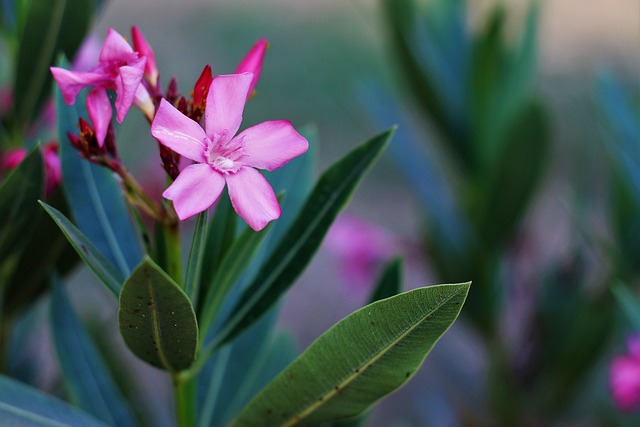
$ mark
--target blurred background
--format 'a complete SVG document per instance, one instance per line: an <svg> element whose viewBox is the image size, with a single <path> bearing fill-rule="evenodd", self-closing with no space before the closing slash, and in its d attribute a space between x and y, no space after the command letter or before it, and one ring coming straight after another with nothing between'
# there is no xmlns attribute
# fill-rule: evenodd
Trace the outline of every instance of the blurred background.
<svg viewBox="0 0 640 427"><path fill-rule="evenodd" d="M393 124L401 125L390 150L367 178L346 211L390 235L405 258L405 288L472 279L477 292L465 307L469 312L439 344L419 374L404 389L383 401L371 417L371 426L542 425L615 425L635 422L631 416L618 416L612 405L607 384L608 360L624 349L624 337L630 329L606 287L619 280L638 290L638 266L620 268L611 200L617 165L608 144L617 124L607 121L608 85L609 80L633 103L637 120L640 78L640 4L635 0L550 0L537 3L536 12L529 1L500 2L490 1L386 1L365 0L300 2L290 1L219 1L111 0L99 18L95 32L101 38L110 26L125 34L132 25L140 26L155 50L164 83L174 74L183 89L190 87L205 64L212 64L214 74L229 73L257 38L266 37L270 44L257 94L247 106L244 124L286 117L297 127L311 125L317 129L318 172L356 145ZM280 324L293 332L300 350L366 299L366 284L349 283L344 274L345 254L328 243L283 303ZM484 173L480 162L455 160L481 156L484 138L482 130L500 127L490 112L497 104L513 102L499 87L507 87L520 59L526 62L520 99L512 103L536 104L533 120L513 129L506 138L541 148L532 152L516 147L506 155L515 171L535 162L530 182L511 189L517 194L525 194L515 207L503 206L516 196L495 199L486 186L499 190L513 178L506 161L489 162ZM133 169L153 169L157 160L144 158L154 143L144 129L128 128L125 121L118 140ZM448 256L443 241L451 237L439 218L461 216L469 246L454 256ZM493 91L501 94L478 109L450 108L452 120L447 121L447 98L473 104L472 99L492 96ZM563 356L544 351L547 347L567 340L561 333L550 333L545 327L562 329L576 340ZM478 65L478 57L492 56L492 31L498 31L497 42L509 54L493 63ZM424 148L426 163L411 166L405 142ZM476 89L466 87L482 71L498 80ZM370 285L388 253L370 263ZM494 219L502 228L504 236L483 235ZM568 364L576 364L575 372L556 382L545 377L570 370ZM630 156L640 159L640 135L631 133L636 145ZM484 208L470 193L491 201ZM429 86L437 88L432 101L427 97ZM528 30L533 45L523 46ZM454 25L456 13L462 17L460 28ZM415 186L420 177L434 182ZM573 317L584 326L567 324ZM403 54L402 39L410 48Z"/></svg>
<svg viewBox="0 0 640 427"><path fill-rule="evenodd" d="M404 255L405 288L473 280L472 291L461 318L434 350L419 373L403 389L383 401L370 416L370 426L575 426L640 425L636 410L621 411L610 396L610 360L625 352L625 339L640 330L628 317L618 300L640 298L640 3L636 0L551 0L543 1L439 0L259 1L203 0L108 0L93 32L101 40L110 26L125 35L133 24L140 28L154 49L164 85L174 76L185 93L208 63L216 74L231 73L253 43L264 36L270 43L256 96L247 104L243 124L287 118L298 128L315 127L318 173L366 139L395 124L400 126L386 154L367 177L347 209L347 217L327 239L319 256L284 300L279 325L292 332L300 351L343 316L362 306L383 264L396 254ZM129 119L118 130L118 144L126 164L159 196L164 181L158 158L147 156L157 145L138 120ZM351 244L364 236L377 236L365 254ZM154 407L159 425L167 425L172 408ZM98 325L115 324L111 309L104 319L92 319ZM78 283L94 279L84 270L77 274ZM139 364L144 375L154 376L154 369ZM99 294L85 307L102 304ZM617 300L610 288L625 289ZM147 391L159 391L152 379Z"/></svg>

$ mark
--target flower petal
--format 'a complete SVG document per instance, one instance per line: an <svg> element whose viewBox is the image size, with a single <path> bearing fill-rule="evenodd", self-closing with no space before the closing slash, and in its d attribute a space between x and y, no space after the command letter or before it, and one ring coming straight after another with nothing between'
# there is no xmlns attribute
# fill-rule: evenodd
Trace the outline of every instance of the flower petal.
<svg viewBox="0 0 640 427"><path fill-rule="evenodd" d="M263 62L266 50L268 47L268 43L266 39L263 38L258 40L239 64L235 71L236 74L247 72L253 73L253 78L249 90L248 97L251 95L260 77Z"/></svg>
<svg viewBox="0 0 640 427"><path fill-rule="evenodd" d="M174 107L163 98L151 126L151 134L164 145L183 156L195 161L202 163L206 161L204 154L206 147L204 141L206 137L204 130L200 126L200 125L183 114Z"/></svg>
<svg viewBox="0 0 640 427"><path fill-rule="evenodd" d="M76 72L57 67L50 67L53 77L58 84L62 93L64 101L68 105L74 104L78 93L84 88L88 86L97 86L109 82L109 78L106 74L97 72Z"/></svg>
<svg viewBox="0 0 640 427"><path fill-rule="evenodd" d="M235 211L245 220L250 227L256 231L263 229L269 221L279 218L281 214L281 210L274 192L271 186L261 173L254 169L247 167L242 167L234 174L229 174L225 175L230 198Z"/></svg>
<svg viewBox="0 0 640 427"><path fill-rule="evenodd" d="M116 118L118 122L122 123L135 98L137 90L141 83L144 71L146 59L144 57L127 66L123 66L119 68L119 74L115 80L116 86L116 92L117 96L115 104L117 113Z"/></svg>
<svg viewBox="0 0 640 427"><path fill-rule="evenodd" d="M107 134L108 128L112 118L112 108L106 90L102 88L95 88L88 94L86 102L87 109L95 131L97 141L99 146L102 147Z"/></svg>
<svg viewBox="0 0 640 427"><path fill-rule="evenodd" d="M221 174L217 172L207 164L194 164L185 168L179 175L170 187L163 192L163 197L173 200L176 213L182 221L192 216L209 208L218 198L224 188L225 181Z"/></svg>
<svg viewBox="0 0 640 427"><path fill-rule="evenodd" d="M308 149L308 141L295 130L289 121L284 120L270 121L264 122L246 129L235 138L241 140L241 144L243 148L243 161L250 166L270 171L281 167L292 159L305 153Z"/></svg>
<svg viewBox="0 0 640 427"><path fill-rule="evenodd" d="M142 33L135 25L131 29L134 49L141 55L143 55L147 59L145 67L145 75L149 82L155 87L157 84L159 72L156 64L154 52L153 50Z"/></svg>
<svg viewBox="0 0 640 427"><path fill-rule="evenodd" d="M242 115L247 96L252 79L252 73L242 73L244 74L221 75L213 78L207 97L205 115L205 125L206 133L213 142L219 142L223 144L231 140L239 128L242 120Z"/></svg>
<svg viewBox="0 0 640 427"><path fill-rule="evenodd" d="M104 43L100 52L99 59L100 62L121 61L127 62L128 63L138 58L132 47L127 42L122 35L121 35L116 31L114 29L110 28Z"/></svg>

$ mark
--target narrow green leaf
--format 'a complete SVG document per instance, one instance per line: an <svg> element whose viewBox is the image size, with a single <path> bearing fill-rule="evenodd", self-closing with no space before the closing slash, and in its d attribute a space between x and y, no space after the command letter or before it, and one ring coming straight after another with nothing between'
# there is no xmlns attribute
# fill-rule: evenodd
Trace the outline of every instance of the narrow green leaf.
<svg viewBox="0 0 640 427"><path fill-rule="evenodd" d="M139 235L133 226L120 184L111 171L101 166L93 164L80 157L68 141L67 132L77 133L77 123L80 116L87 118L84 97L78 96L75 106L67 106L64 102L60 91L56 86L56 107L58 122L58 137L61 142L60 147L61 164L63 175L63 184L73 218L77 226L111 263L126 277L142 258Z"/></svg>
<svg viewBox="0 0 640 427"><path fill-rule="evenodd" d="M227 251L231 246L235 238L236 226L236 216L226 190L221 195L215 209L215 213L209 227L207 235L203 257L206 261L202 266L201 276L200 279L202 292L208 292L214 277ZM199 317L201 315L206 298L200 298L197 303Z"/></svg>
<svg viewBox="0 0 640 427"><path fill-rule="evenodd" d="M234 242L228 250L217 271L207 291L206 298L203 306L201 320L201 327L203 331L201 339L205 338L206 333L212 325L214 320L219 313L225 298L231 289L239 280L244 274L254 255L268 233L270 225L258 232L256 232L250 228L246 228Z"/></svg>
<svg viewBox="0 0 640 427"><path fill-rule="evenodd" d="M38 149L33 149L25 158L0 184L0 260L4 260L11 255L28 242L24 234L30 232L33 221L36 217L38 212L37 200L41 196L44 177L42 158Z"/></svg>
<svg viewBox="0 0 640 427"><path fill-rule="evenodd" d="M351 418L359 415L378 400L404 384L418 369L433 346L457 318L468 292L470 283L450 285L442 285L416 289L369 305L348 316L322 335L298 358L253 399L234 422L233 427L256 426L313 426L325 422Z"/></svg>
<svg viewBox="0 0 640 427"><path fill-rule="evenodd" d="M84 262L106 286L110 291L117 295L119 294L124 278L81 231L76 227L59 211L43 202L39 202L45 210L53 219Z"/></svg>
<svg viewBox="0 0 640 427"><path fill-rule="evenodd" d="M225 323L225 327L210 348L215 348L231 340L253 323L273 305L278 299L294 282L302 272L320 245L326 233L340 211L347 203L359 183L389 142L395 129L391 129L373 138L355 149L323 173L299 214L283 238L267 259L255 278L242 295Z"/></svg>
<svg viewBox="0 0 640 427"><path fill-rule="evenodd" d="M18 122L24 125L36 116L43 102L50 93L52 78L49 68L54 63L56 55L62 52L71 59L87 33L92 15L92 0L50 0L31 2L21 36L15 74L15 112Z"/></svg>
<svg viewBox="0 0 640 427"><path fill-rule="evenodd" d="M33 388L0 374L0 418L3 426L54 427L105 427L105 424L58 399L47 395Z"/></svg>
<svg viewBox="0 0 640 427"><path fill-rule="evenodd" d="M198 336L198 328L195 314L189 299L182 289L147 256L124 283L120 296L120 302L118 314L120 331L126 344L135 355L152 365L169 371L173 374L189 368L195 359Z"/></svg>
<svg viewBox="0 0 640 427"><path fill-rule="evenodd" d="M184 286L185 293L187 294L192 301L196 300L198 295L200 278L202 267L202 263L205 247L208 222L208 211L206 210L198 215L195 229L193 234L186 275Z"/></svg>
<svg viewBox="0 0 640 427"><path fill-rule="evenodd" d="M54 278L51 299L51 322L53 339L64 380L75 403L84 410L113 427L132 427L136 426L135 418L125 399L118 388L98 350L87 334L80 322L69 299L60 283Z"/></svg>
<svg viewBox="0 0 640 427"><path fill-rule="evenodd" d="M386 265L383 270L371 296L369 302L370 303L396 295L400 293L402 289L402 273L403 263L401 257L397 257Z"/></svg>

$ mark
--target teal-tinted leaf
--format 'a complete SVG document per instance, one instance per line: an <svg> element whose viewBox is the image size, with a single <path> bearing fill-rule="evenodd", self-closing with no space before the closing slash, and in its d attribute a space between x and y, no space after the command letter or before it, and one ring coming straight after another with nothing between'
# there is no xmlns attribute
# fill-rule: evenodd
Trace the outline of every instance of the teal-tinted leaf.
<svg viewBox="0 0 640 427"><path fill-rule="evenodd" d="M446 331L456 319L465 300L470 283L451 285L442 285L416 289L369 305L348 316L326 332L252 400L235 421L233 427L256 426L313 426L324 422L351 418L359 415L378 400L404 384L417 370L435 343Z"/></svg>
<svg viewBox="0 0 640 427"><path fill-rule="evenodd" d="M25 158L0 184L0 260L4 260L18 252L28 241L27 237L32 230L33 222L37 216L38 211L37 200L41 196L44 179L42 158L38 149L33 149Z"/></svg>
<svg viewBox="0 0 640 427"><path fill-rule="evenodd" d="M128 209L124 202L122 189L110 170L91 163L80 157L68 141L67 132L77 133L78 118L82 116L86 118L85 103L83 97L79 96L74 106L67 106L63 101L60 91L56 87L56 109L58 117L58 135L60 143L60 153L63 176L63 183L73 218L77 226L111 263L126 277L142 258L139 235L133 227Z"/></svg>
<svg viewBox="0 0 640 427"><path fill-rule="evenodd" d="M369 300L369 304L379 300L391 297L401 292L402 288L402 271L403 265L402 258L398 257L397 258L388 263L384 268Z"/></svg>
<svg viewBox="0 0 640 427"><path fill-rule="evenodd" d="M68 297L61 284L54 279L53 290L51 296L51 322L53 339L65 383L68 388L73 402L81 408L107 424L114 427L136 426L135 417L117 386L99 352L81 324Z"/></svg>
<svg viewBox="0 0 640 427"><path fill-rule="evenodd" d="M119 294L124 278L80 230L73 225L61 212L43 202L39 202L42 206L53 219L84 262L106 286L110 291L117 295Z"/></svg>
<svg viewBox="0 0 640 427"><path fill-rule="evenodd" d="M55 398L7 377L0 375L0 418L3 426L12 427L22 426L27 427L106 427L104 423Z"/></svg>
<svg viewBox="0 0 640 427"><path fill-rule="evenodd" d="M194 362L198 336L198 328L195 314L188 297L178 285L149 258L145 257L141 263L124 283L120 296L120 302L118 314L120 332L131 351L144 361L173 373L187 369Z"/></svg>
<svg viewBox="0 0 640 427"><path fill-rule="evenodd" d="M195 229L193 234L186 275L184 287L186 293L192 301L198 294L203 259L208 225L208 211L206 210L198 215Z"/></svg>
<svg viewBox="0 0 640 427"><path fill-rule="evenodd" d="M355 149L323 173L296 219L283 238L272 252L255 278L242 295L225 323L225 327L211 348L216 347L231 340L254 322L271 307L294 282L304 269L320 245L330 226L340 211L346 204L364 175L370 168L389 142L394 130L389 130L375 137Z"/></svg>
<svg viewBox="0 0 640 427"><path fill-rule="evenodd" d="M50 93L52 78L49 68L53 64L58 53L64 53L68 58L72 58L85 36L89 27L92 16L92 0L50 0L30 2L21 36L15 73L15 112L17 120L21 125L25 125L36 116L43 102Z"/></svg>
<svg viewBox="0 0 640 427"><path fill-rule="evenodd" d="M611 289L615 297L627 320L635 331L640 331L640 302L634 294L622 283L618 283L610 288Z"/></svg>

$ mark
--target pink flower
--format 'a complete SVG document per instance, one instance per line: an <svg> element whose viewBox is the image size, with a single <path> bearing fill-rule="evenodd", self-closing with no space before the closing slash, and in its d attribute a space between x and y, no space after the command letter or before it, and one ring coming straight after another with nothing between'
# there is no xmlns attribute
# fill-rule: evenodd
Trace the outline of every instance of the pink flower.
<svg viewBox="0 0 640 427"><path fill-rule="evenodd" d="M611 364L610 369L609 381L613 399L617 407L622 411L629 412L637 410L640 406L640 334L629 338L627 343L628 351L626 354L615 357Z"/></svg>
<svg viewBox="0 0 640 427"><path fill-rule="evenodd" d="M41 147L45 171L45 198L49 197L59 185L62 179L61 166L60 159L58 153L58 147L57 142L52 141L45 144ZM28 153L25 148L17 148L8 151L4 154L0 163L1 169L5 171L9 171L15 169L24 159Z"/></svg>
<svg viewBox="0 0 640 427"><path fill-rule="evenodd" d="M398 252L399 244L396 238L386 230L382 228L355 216L343 215L338 218L331 228L327 237L327 247L340 262L340 268L343 279L351 288L365 290L370 288L374 283L377 274L382 264L392 258Z"/></svg>
<svg viewBox="0 0 640 427"><path fill-rule="evenodd" d="M235 70L235 74L240 74L246 72L253 73L253 78L248 93L248 97L252 96L255 87L260 77L262 66L268 43L266 39L263 38L258 40L243 59Z"/></svg>
<svg viewBox="0 0 640 427"><path fill-rule="evenodd" d="M51 71L61 90L65 102L69 105L74 104L77 96L82 89L88 86L94 87L87 97L87 109L95 130L98 143L102 147L112 115L111 104L106 90L116 90L116 119L121 123L136 98L143 98L145 90L140 91L140 84L144 73L146 58L135 52L122 36L113 29L110 29L100 52L98 65L89 71L83 72L71 71L56 67L51 67Z"/></svg>
<svg viewBox="0 0 640 427"><path fill-rule="evenodd" d="M217 200L226 184L232 204L236 212L256 231L261 230L270 221L279 217L281 213L277 199L269 183L255 168L273 171L308 150L308 141L299 135L288 121L269 121L250 127L236 135L241 123L244 107L253 79L253 73L242 74L222 75L213 78L207 95L205 115L205 130L196 122L182 114L166 100L162 100L151 127L151 133L161 143L179 154L196 162L182 170L172 185L164 191L163 196L173 201L178 217L183 220L207 209Z"/></svg>

